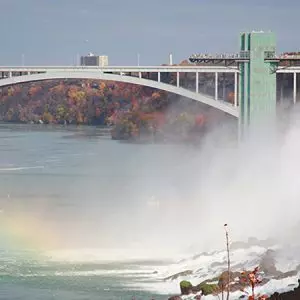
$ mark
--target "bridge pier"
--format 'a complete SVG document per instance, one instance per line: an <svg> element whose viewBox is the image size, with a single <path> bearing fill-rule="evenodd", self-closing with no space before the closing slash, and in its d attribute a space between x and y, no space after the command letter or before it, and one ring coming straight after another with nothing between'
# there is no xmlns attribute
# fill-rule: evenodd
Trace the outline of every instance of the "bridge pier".
<svg viewBox="0 0 300 300"><path fill-rule="evenodd" d="M235 108L237 106L238 92L238 74L236 71L234 74L234 104Z"/></svg>
<svg viewBox="0 0 300 300"><path fill-rule="evenodd" d="M161 82L161 75L159 71L158 74L158 82Z"/></svg>
<svg viewBox="0 0 300 300"><path fill-rule="evenodd" d="M226 99L226 78L225 73L223 73L222 88L222 96L224 102Z"/></svg>
<svg viewBox="0 0 300 300"><path fill-rule="evenodd" d="M199 93L199 72L196 72L196 93Z"/></svg>
<svg viewBox="0 0 300 300"><path fill-rule="evenodd" d="M283 104L284 94L284 81L285 77L284 74L285 76L284 72L283 74L281 74L280 87L280 91L279 102L281 106Z"/></svg>
<svg viewBox="0 0 300 300"><path fill-rule="evenodd" d="M297 100L297 74L295 71L293 74L293 103L296 104Z"/></svg>
<svg viewBox="0 0 300 300"><path fill-rule="evenodd" d="M217 102L218 98L218 74L219 73L215 72L215 99Z"/></svg>
<svg viewBox="0 0 300 300"><path fill-rule="evenodd" d="M177 87L180 87L180 74L181 73L177 72Z"/></svg>

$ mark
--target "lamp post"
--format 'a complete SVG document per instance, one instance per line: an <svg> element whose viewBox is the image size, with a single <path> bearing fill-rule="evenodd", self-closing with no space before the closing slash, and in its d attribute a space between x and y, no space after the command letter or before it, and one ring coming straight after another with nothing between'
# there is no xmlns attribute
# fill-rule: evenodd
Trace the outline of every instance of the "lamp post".
<svg viewBox="0 0 300 300"><path fill-rule="evenodd" d="M226 241L227 255L227 268L228 274L227 291L227 295L226 300L229 300L230 288L230 259L229 244L228 229L228 225L226 224L224 224L225 233L226 237Z"/></svg>

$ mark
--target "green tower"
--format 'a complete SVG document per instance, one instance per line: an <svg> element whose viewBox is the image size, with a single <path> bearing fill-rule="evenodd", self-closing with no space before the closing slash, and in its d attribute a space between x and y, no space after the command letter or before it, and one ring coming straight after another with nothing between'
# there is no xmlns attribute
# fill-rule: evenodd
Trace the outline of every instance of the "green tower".
<svg viewBox="0 0 300 300"><path fill-rule="evenodd" d="M277 63L275 59L276 43L275 34L271 32L253 32L249 33L242 33L240 39L240 59L239 66L240 70L239 87L240 119L240 128L242 135L251 127L262 124L269 120L275 120L276 114L276 77L275 68Z"/></svg>

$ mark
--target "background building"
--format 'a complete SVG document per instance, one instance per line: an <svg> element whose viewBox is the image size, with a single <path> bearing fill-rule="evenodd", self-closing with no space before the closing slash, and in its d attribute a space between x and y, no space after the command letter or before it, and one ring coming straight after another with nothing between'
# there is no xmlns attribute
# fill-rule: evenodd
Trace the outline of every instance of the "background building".
<svg viewBox="0 0 300 300"><path fill-rule="evenodd" d="M80 65L83 66L98 66L103 67L108 65L108 56L103 56L105 55L99 56L97 56L91 53L90 53L86 56L81 56Z"/></svg>
<svg viewBox="0 0 300 300"><path fill-rule="evenodd" d="M106 66L108 66L108 56L102 55L104 56L99 56L99 65L103 67Z"/></svg>

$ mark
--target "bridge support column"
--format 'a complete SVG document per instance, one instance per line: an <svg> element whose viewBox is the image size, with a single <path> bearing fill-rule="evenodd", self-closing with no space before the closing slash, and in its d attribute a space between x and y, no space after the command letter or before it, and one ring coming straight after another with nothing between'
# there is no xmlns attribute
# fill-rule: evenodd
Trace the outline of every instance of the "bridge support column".
<svg viewBox="0 0 300 300"><path fill-rule="evenodd" d="M199 93L199 72L196 72L196 93Z"/></svg>
<svg viewBox="0 0 300 300"><path fill-rule="evenodd" d="M295 71L293 74L293 103L296 104L297 100L297 74Z"/></svg>
<svg viewBox="0 0 300 300"><path fill-rule="evenodd" d="M238 90L238 76L237 78L238 73L236 71L234 74L234 104L235 108L237 106Z"/></svg>
<svg viewBox="0 0 300 300"><path fill-rule="evenodd" d="M215 72L215 100L218 100L218 74L219 73Z"/></svg>
<svg viewBox="0 0 300 300"><path fill-rule="evenodd" d="M12 71L8 72L8 78L11 78L12 76L12 72L10 72Z"/></svg>
<svg viewBox="0 0 300 300"><path fill-rule="evenodd" d="M142 78L142 74L143 73L139 72L139 78Z"/></svg>
<svg viewBox="0 0 300 300"><path fill-rule="evenodd" d="M161 82L161 75L159 71L158 74L158 82Z"/></svg>
<svg viewBox="0 0 300 300"><path fill-rule="evenodd" d="M282 73L280 79L281 79L280 84L280 104L282 104L284 99L284 81L285 77L284 75L286 74Z"/></svg>
<svg viewBox="0 0 300 300"><path fill-rule="evenodd" d="M246 60L239 63L240 74L239 87L240 127L240 132L242 132L242 136L248 136L250 132L256 134L262 131L262 128L274 128L274 122L276 118L276 72L272 72L277 66L277 62L274 62L266 60L266 52L275 54L276 46L275 35L271 32L252 32L250 33L244 33L241 35L240 50L245 52L248 56Z"/></svg>
<svg viewBox="0 0 300 300"><path fill-rule="evenodd" d="M177 72L177 87L180 87L180 74L181 73Z"/></svg>
<svg viewBox="0 0 300 300"><path fill-rule="evenodd" d="M222 97L224 102L226 99L226 87L225 82L226 84L226 79L225 77L226 73L223 73L222 89L222 95L223 93Z"/></svg>

